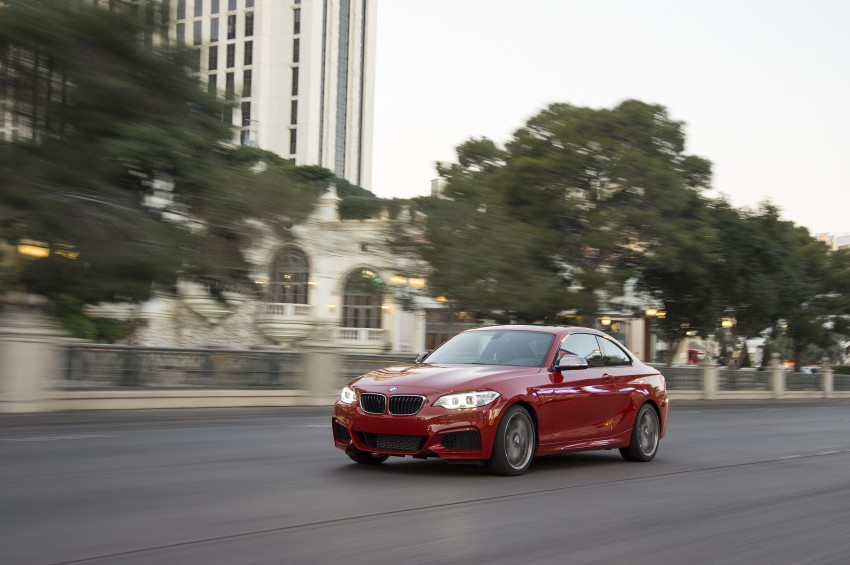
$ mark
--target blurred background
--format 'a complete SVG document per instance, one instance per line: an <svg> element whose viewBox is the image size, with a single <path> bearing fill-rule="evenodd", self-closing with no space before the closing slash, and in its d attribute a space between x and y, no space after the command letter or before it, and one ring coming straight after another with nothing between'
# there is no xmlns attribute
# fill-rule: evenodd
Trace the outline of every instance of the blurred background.
<svg viewBox="0 0 850 565"><path fill-rule="evenodd" d="M686 123L674 116L676 109L627 97L608 107L579 106L567 99L520 111L532 116L507 139L496 141L472 131L456 144L454 160L437 162L429 195L379 198L369 189L379 156L374 140L378 22L377 3L340 2L330 9L316 2L294 2L281 12L272 2L258 0L86 1L6 1L0 11L0 250L4 335L15 336L36 327L53 351L34 389L77 387L276 387L299 369L287 361L320 345L335 354L408 359L466 328L502 323L575 324L606 330L646 362L682 365L710 361L731 369L762 368L772 357L799 373L815 371L826 361L840 374L847 363L850 303L850 235L808 232L768 199L753 208L740 208L713 189L712 156L689 154ZM9 344L0 360L6 381L32 353Z"/></svg>

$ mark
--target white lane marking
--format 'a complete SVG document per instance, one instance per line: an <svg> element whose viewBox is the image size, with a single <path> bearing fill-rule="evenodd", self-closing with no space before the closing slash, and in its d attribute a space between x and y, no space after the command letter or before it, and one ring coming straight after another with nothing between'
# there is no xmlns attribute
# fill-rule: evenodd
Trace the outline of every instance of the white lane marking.
<svg viewBox="0 0 850 565"><path fill-rule="evenodd" d="M87 435L76 435L54 436L27 437L21 438L4 439L0 441L5 442L41 442L50 441L73 440L80 440L98 438L108 438L121 437L117 435L103 434L89 434Z"/></svg>
<svg viewBox="0 0 850 565"><path fill-rule="evenodd" d="M320 425L302 425L290 426L293 428L329 428L332 426L329 424L322 424Z"/></svg>
<svg viewBox="0 0 850 565"><path fill-rule="evenodd" d="M818 453L815 454L819 456L823 455L826 455L839 453L839 451L833 450L831 451L826 451Z"/></svg>
<svg viewBox="0 0 850 565"><path fill-rule="evenodd" d="M801 458L805 456L802 455L792 455L788 456L785 456L778 458L782 460L789 459Z"/></svg>

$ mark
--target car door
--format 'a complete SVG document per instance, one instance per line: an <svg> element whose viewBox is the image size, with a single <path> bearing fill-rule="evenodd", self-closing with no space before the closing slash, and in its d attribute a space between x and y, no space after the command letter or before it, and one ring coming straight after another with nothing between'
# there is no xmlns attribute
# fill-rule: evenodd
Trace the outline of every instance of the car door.
<svg viewBox="0 0 850 565"><path fill-rule="evenodd" d="M632 393L635 389L633 382L635 378L640 376L639 371L634 364L630 355L613 340L605 337L598 337L606 373L611 378L616 390L611 408L611 429L614 434L630 430L634 419L634 404L632 400Z"/></svg>
<svg viewBox="0 0 850 565"><path fill-rule="evenodd" d="M604 366L600 346L594 334L573 333L567 336L559 346L559 351L584 357L588 363L588 368L554 373L553 382L537 389L537 396L551 423L548 433L541 437L541 443L564 443L598 439L610 435L611 427L611 417L614 412L616 403L616 386Z"/></svg>

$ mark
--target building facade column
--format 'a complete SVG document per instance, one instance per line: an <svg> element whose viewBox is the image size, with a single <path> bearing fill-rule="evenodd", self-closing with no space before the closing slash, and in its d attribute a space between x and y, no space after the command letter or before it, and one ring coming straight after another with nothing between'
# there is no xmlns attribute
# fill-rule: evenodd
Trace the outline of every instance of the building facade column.
<svg viewBox="0 0 850 565"><path fill-rule="evenodd" d="M707 357L701 361L699 369L701 373L703 396L704 400L713 400L716 396L718 386L717 382L718 378L718 369L715 363Z"/></svg>
<svg viewBox="0 0 850 565"><path fill-rule="evenodd" d="M823 389L824 397L829 398L833 397L834 387L834 372L830 358L824 357L822 361Z"/></svg>
<svg viewBox="0 0 850 565"><path fill-rule="evenodd" d="M0 413L42 412L50 409L47 394L54 382L61 378L63 353L62 346L66 339L64 333L55 326L50 319L39 311L36 306L6 304L0 315Z"/></svg>
<svg viewBox="0 0 850 565"><path fill-rule="evenodd" d="M785 376L780 359L779 353L775 352L771 354L771 358L769 366L772 382L772 394L773 398L783 398L785 391Z"/></svg>

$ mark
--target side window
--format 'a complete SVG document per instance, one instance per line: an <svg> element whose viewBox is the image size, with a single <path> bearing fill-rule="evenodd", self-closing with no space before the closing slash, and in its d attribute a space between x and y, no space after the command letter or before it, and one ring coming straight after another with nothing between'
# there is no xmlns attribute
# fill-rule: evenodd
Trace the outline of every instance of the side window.
<svg viewBox="0 0 850 565"><path fill-rule="evenodd" d="M567 336L562 342L558 352L563 351L568 354L578 355L586 359L590 367L601 367L603 364L602 355L596 337L590 334L582 334L578 333Z"/></svg>
<svg viewBox="0 0 850 565"><path fill-rule="evenodd" d="M605 366L624 366L631 365L632 362L628 354L614 342L604 338L600 338L599 341L601 345Z"/></svg>

